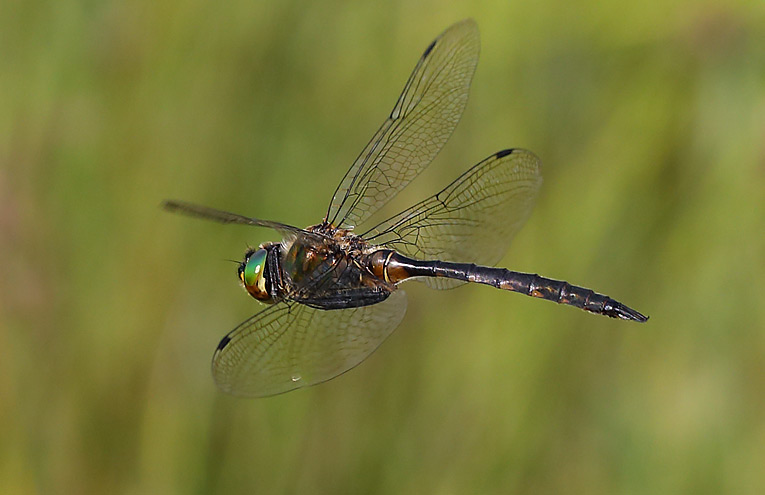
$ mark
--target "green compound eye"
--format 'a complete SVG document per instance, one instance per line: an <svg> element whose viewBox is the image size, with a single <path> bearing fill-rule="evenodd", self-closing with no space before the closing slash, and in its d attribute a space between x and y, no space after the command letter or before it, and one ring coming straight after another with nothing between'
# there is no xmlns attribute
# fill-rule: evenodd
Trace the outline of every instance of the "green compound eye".
<svg viewBox="0 0 765 495"><path fill-rule="evenodd" d="M267 255L267 251L263 249L259 249L251 255L247 261L243 271L242 278L245 287L251 287L263 285L263 277Z"/></svg>

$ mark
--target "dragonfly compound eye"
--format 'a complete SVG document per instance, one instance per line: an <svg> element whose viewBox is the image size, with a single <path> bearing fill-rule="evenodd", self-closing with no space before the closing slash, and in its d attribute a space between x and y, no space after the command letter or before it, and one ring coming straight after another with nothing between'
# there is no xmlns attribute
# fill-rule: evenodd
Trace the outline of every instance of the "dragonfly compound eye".
<svg viewBox="0 0 765 495"><path fill-rule="evenodd" d="M246 257L239 269L239 276L245 288L251 296L261 301L266 302L271 299L267 285L266 269L267 251L264 249L259 249Z"/></svg>

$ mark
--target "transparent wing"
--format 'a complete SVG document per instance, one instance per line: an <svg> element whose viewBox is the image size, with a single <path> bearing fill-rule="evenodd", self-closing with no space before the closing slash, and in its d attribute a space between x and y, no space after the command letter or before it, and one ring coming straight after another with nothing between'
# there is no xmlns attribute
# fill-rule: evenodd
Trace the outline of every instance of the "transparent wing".
<svg viewBox="0 0 765 495"><path fill-rule="evenodd" d="M329 206L327 220L335 226L349 228L361 223L398 193L430 163L451 135L461 116L467 101L470 83L478 60L480 40L477 26L471 18L455 24L442 33L425 51L408 80L392 112L350 168L339 185Z"/></svg>
<svg viewBox="0 0 765 495"><path fill-rule="evenodd" d="M273 395L316 384L331 379L356 366L369 356L392 332L400 324L406 309L406 296L402 290L395 290L385 301L372 305L342 310L323 310L292 302L279 303L256 314L229 333L221 342L213 357L212 370L215 381L222 390L235 395L257 397Z"/></svg>
<svg viewBox="0 0 765 495"><path fill-rule="evenodd" d="M317 235L299 228L277 222L252 218L221 210L185 202L173 200L167 200L162 203L163 208L172 212L184 214L188 216L210 220L225 224L233 223L237 224L268 227L276 230L285 236L293 239L299 236L305 238L312 239L316 242L321 242L321 237Z"/></svg>
<svg viewBox="0 0 765 495"><path fill-rule="evenodd" d="M542 181L540 159L530 151L514 149L499 152L478 163L440 192L374 227L361 236L371 243L394 250L415 259L436 259L493 266L499 261L507 250L512 240L529 216ZM461 282L438 278L424 280L431 287L442 289L458 286Z"/></svg>

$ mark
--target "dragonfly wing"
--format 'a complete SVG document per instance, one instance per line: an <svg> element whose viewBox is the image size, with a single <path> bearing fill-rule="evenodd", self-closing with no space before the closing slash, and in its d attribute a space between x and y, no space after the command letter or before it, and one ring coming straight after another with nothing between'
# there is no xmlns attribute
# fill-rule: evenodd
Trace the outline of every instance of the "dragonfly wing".
<svg viewBox="0 0 765 495"><path fill-rule="evenodd" d="M528 218L542 182L541 163L538 157L529 151L514 149L499 152L478 163L440 192L374 227L361 236L371 243L400 252L407 256L418 259L436 259L493 266L504 256L513 238ZM452 288L461 282L438 278L429 279L425 282L433 288Z"/></svg>
<svg viewBox="0 0 765 495"><path fill-rule="evenodd" d="M329 206L327 220L338 227L350 228L363 222L393 197L429 165L451 135L461 116L467 101L469 88L478 59L480 44L478 28L471 18L451 26L428 46L409 78L392 112L350 168L339 185Z"/></svg>
<svg viewBox="0 0 765 495"><path fill-rule="evenodd" d="M179 213L193 217L210 220L225 224L239 224L266 227L276 230L286 237L293 239L297 237L312 239L316 242L320 242L322 238L317 235L299 228L277 222L253 218L225 211L181 201L172 200L168 200L163 202L162 206L169 211Z"/></svg>
<svg viewBox="0 0 765 495"><path fill-rule="evenodd" d="M393 331L400 324L406 309L406 297L403 291L395 290L387 299L379 304L340 310L321 310L291 301L279 303L260 312L244 322L223 338L213 357L212 370L215 381L222 390L235 395L255 397L269 396L327 381L356 366L369 356Z"/></svg>

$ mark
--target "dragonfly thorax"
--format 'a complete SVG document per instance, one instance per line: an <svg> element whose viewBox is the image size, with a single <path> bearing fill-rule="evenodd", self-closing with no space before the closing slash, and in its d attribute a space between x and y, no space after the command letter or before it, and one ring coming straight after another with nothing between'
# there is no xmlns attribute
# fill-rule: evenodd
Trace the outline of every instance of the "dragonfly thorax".
<svg viewBox="0 0 765 495"><path fill-rule="evenodd" d="M326 245L343 253L358 255L370 251L370 245L361 237L353 233L353 228L339 228L329 223L326 220L319 224L307 227L305 230L309 232L319 234L327 239Z"/></svg>

